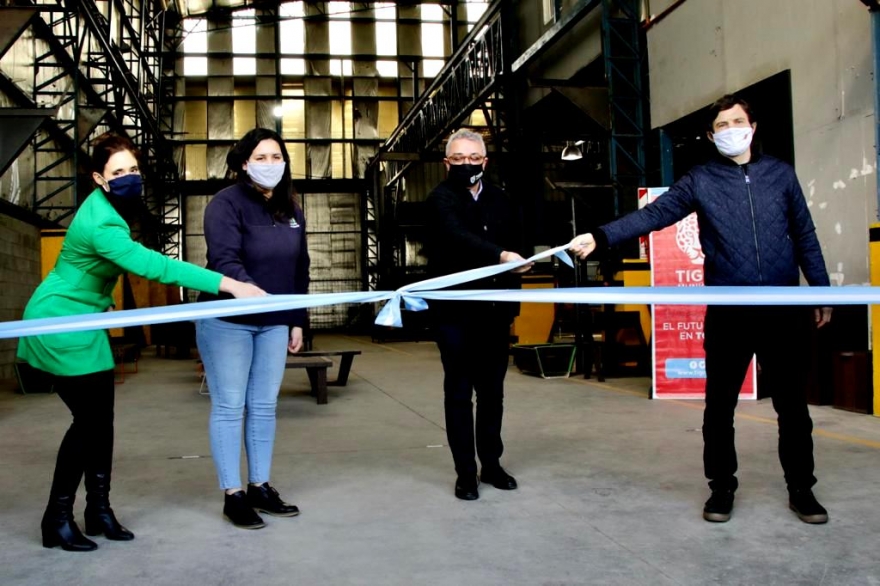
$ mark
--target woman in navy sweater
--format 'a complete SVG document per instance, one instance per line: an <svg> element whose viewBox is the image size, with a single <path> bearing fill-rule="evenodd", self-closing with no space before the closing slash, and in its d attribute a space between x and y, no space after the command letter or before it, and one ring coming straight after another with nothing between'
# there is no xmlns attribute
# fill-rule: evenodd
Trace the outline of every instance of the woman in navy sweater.
<svg viewBox="0 0 880 586"><path fill-rule="evenodd" d="M244 316L202 320L197 323L197 342L206 373L212 404L209 427L211 448L221 487L225 492L224 515L237 527L256 529L266 526L256 510L277 516L296 516L300 509L283 501L278 492L268 484L274 442L277 398L285 369L287 352L298 353L303 347L303 329L308 318L305 309ZM226 276L257 285L270 294L306 294L308 289L310 261L306 244L304 215L292 185L289 156L282 138L271 130L256 128L245 135L227 155L227 165L238 178L237 183L217 193L206 207L204 222L208 267ZM248 486L245 494L240 476L242 421L248 465ZM199 300L216 298L204 293Z"/></svg>

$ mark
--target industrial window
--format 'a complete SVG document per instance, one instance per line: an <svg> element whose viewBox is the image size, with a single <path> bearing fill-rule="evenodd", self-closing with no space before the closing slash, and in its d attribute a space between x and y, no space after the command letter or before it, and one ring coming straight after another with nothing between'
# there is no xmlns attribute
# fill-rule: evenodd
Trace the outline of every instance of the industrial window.
<svg viewBox="0 0 880 586"><path fill-rule="evenodd" d="M256 126L256 102L251 99L236 99L233 103L233 116L234 120L233 131L234 136L238 138L241 137Z"/></svg>
<svg viewBox="0 0 880 586"><path fill-rule="evenodd" d="M555 20L555 6L556 0L542 0L542 4L543 20L545 25L550 23Z"/></svg>
<svg viewBox="0 0 880 586"><path fill-rule="evenodd" d="M377 133L380 138L386 138L392 133L399 123L399 106L397 101L383 100L378 102L378 116ZM379 96L396 97L396 88L379 87Z"/></svg>
<svg viewBox="0 0 880 586"><path fill-rule="evenodd" d="M184 31L183 50L184 54L183 63L183 72L185 76L206 76L208 67L206 56L188 56L187 53L207 53L207 21L204 19L191 19L184 22Z"/></svg>
<svg viewBox="0 0 880 586"><path fill-rule="evenodd" d="M256 25L255 10L247 9L233 13L232 24L232 49L234 54L254 55L256 51ZM233 57L233 75L256 75L256 57L250 57Z"/></svg>
<svg viewBox="0 0 880 586"><path fill-rule="evenodd" d="M466 16L468 23L468 30L470 31L474 25L482 16L488 7L488 2L470 2L466 4Z"/></svg>
<svg viewBox="0 0 880 586"><path fill-rule="evenodd" d="M444 42L443 8L439 5L429 4L421 4L421 19L422 53L425 58L422 63L422 77L434 77L442 68L444 64L442 59L445 55Z"/></svg>
<svg viewBox="0 0 880 586"><path fill-rule="evenodd" d="M352 170L350 150L351 146L344 143L332 143L331 148L331 168L332 178L336 179L343 178L352 178Z"/></svg>
<svg viewBox="0 0 880 586"><path fill-rule="evenodd" d="M207 139L207 103L204 101L187 101L185 104L185 125L186 133L184 138L187 140L202 140Z"/></svg>
<svg viewBox="0 0 880 586"><path fill-rule="evenodd" d="M302 139L306 138L305 123L305 111L304 92L301 85L286 85L282 89L282 128L281 135L287 141ZM291 161L291 172L294 179L306 177L306 144L302 142L286 142Z"/></svg>
<svg viewBox="0 0 880 586"><path fill-rule="evenodd" d="M282 3L279 7L279 19L280 54L305 54L304 15L304 3L300 1ZM305 60L301 58L281 57L280 62L280 73L287 75L305 75Z"/></svg>
<svg viewBox="0 0 880 586"><path fill-rule="evenodd" d="M350 98L343 101L335 100L331 101L331 138L338 139L353 138L353 117L352 102Z"/></svg>
<svg viewBox="0 0 880 586"><path fill-rule="evenodd" d="M352 52L351 25L350 19L351 11L351 2L328 2L329 30L329 46L331 55L345 55L350 56ZM343 75L352 76L352 61L348 59L330 59L330 75Z"/></svg>
<svg viewBox="0 0 880 586"><path fill-rule="evenodd" d="M303 97L304 93L302 87L282 87L282 133L285 139L301 139L306 137L305 128L305 110Z"/></svg>
<svg viewBox="0 0 880 586"><path fill-rule="evenodd" d="M395 19L396 13L394 3L386 2L380 3L374 3L376 48L376 56L397 56L397 28ZM390 60L377 60L376 67L380 77L396 77L398 73L398 65L396 61Z"/></svg>
<svg viewBox="0 0 880 586"><path fill-rule="evenodd" d="M207 166L206 162L207 158L207 145L194 145L190 144L185 146L185 171L184 176L186 180L203 180L207 179Z"/></svg>

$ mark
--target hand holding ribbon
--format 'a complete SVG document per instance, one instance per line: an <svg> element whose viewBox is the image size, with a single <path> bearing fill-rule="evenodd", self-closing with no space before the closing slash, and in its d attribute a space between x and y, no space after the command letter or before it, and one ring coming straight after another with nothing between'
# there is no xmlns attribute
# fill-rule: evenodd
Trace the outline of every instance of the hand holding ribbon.
<svg viewBox="0 0 880 586"><path fill-rule="evenodd" d="M396 327L402 327L402 320L400 306L401 299L409 311L422 311L428 307L426 302L419 296L413 294L419 291L437 290L515 270L530 265L539 260L555 256L570 267L574 266L570 256L565 252L569 245L565 245L546 250L526 259L498 264L464 271L413 283L400 288L394 292L391 299L382 309L375 320L375 324Z"/></svg>

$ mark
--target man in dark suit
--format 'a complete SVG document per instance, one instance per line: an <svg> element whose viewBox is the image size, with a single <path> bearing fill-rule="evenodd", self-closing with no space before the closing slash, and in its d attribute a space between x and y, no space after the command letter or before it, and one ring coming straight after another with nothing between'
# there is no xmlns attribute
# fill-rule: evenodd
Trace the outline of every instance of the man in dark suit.
<svg viewBox="0 0 880 586"><path fill-rule="evenodd" d="M452 452L457 474L454 495L463 500L479 499L476 454L482 465L480 480L503 490L517 489L517 482L499 465L503 449L501 430L503 407L503 383L508 365L510 325L520 309L518 303L452 301L448 302L431 301L430 308L436 328L436 337L444 369L445 414L448 442ZM487 162L485 146L481 135L460 129L448 139L444 162L449 176L428 195L428 236L426 248L431 275L438 276L493 264L524 260L516 251L522 246L519 215L509 196L501 189L486 182L483 175ZM506 289L519 287L519 276L508 272L495 277L465 284L460 288L477 289ZM476 426L472 401L474 390L477 396ZM527 264L515 272L528 271Z"/></svg>

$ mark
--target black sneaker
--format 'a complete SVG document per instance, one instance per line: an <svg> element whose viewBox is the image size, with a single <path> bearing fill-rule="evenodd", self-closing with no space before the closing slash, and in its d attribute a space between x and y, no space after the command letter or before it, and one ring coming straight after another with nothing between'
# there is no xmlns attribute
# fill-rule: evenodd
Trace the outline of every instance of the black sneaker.
<svg viewBox="0 0 880 586"><path fill-rule="evenodd" d="M734 498L734 491L727 489L717 489L712 491L712 494L705 504L703 514L704 519L711 522L726 522L730 519Z"/></svg>
<svg viewBox="0 0 880 586"><path fill-rule="evenodd" d="M298 516L300 512L297 506L284 502L275 488L270 486L268 482L258 486L248 484L247 499L250 506L260 511L274 516L287 517Z"/></svg>
<svg viewBox="0 0 880 586"><path fill-rule="evenodd" d="M257 529L265 527L265 523L259 515L254 510L248 502L247 496L242 489L233 494L225 494L225 502L223 512L224 516L237 527L248 529Z"/></svg>
<svg viewBox="0 0 880 586"><path fill-rule="evenodd" d="M827 510L819 504L815 497L810 489L795 489L789 491L789 506L797 515L799 519L808 524L822 524L827 523L828 517Z"/></svg>

